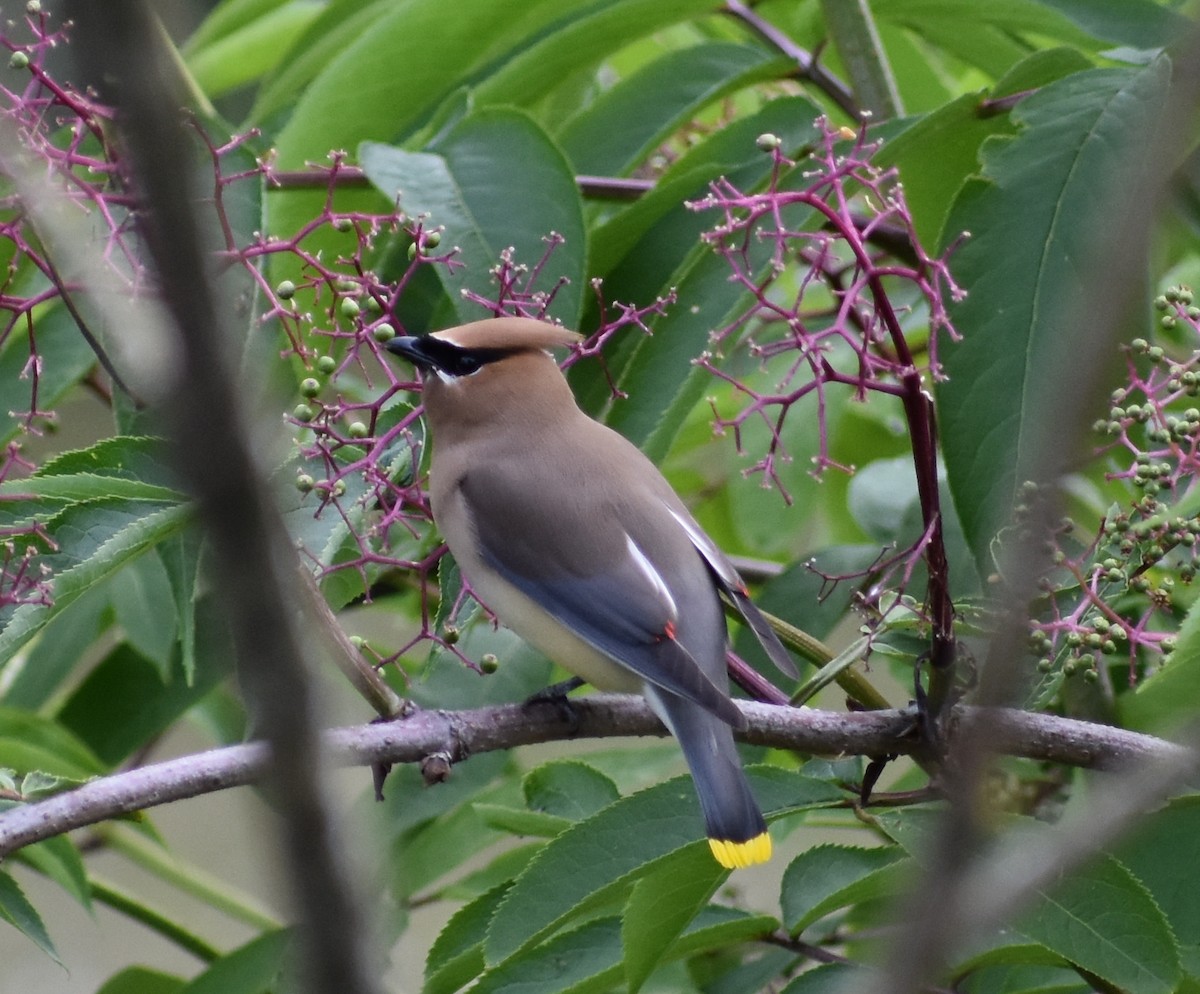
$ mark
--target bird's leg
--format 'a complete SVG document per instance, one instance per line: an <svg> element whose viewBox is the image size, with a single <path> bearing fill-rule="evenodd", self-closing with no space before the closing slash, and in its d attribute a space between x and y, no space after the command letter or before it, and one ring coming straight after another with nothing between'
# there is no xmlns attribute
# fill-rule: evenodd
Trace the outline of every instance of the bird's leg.
<svg viewBox="0 0 1200 994"><path fill-rule="evenodd" d="M583 685L586 681L579 677L572 677L566 680L550 685L529 696L523 703L523 707L528 707L541 703L547 703L553 705L558 711L563 721L570 725L573 733L579 726L579 715L568 697L569 693Z"/></svg>

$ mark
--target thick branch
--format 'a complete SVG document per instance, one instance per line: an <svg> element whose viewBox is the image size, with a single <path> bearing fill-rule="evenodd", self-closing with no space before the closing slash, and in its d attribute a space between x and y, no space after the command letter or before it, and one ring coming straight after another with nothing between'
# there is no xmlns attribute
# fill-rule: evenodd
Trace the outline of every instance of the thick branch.
<svg viewBox="0 0 1200 994"><path fill-rule="evenodd" d="M418 711L394 721L327 731L324 745L331 761L344 766L419 762L436 755L454 764L474 754L553 740L629 736L666 736L662 724L638 696L605 695L573 701L577 722L566 721L557 706L509 705L462 711ZM267 745L256 742L205 752L98 779L72 791L0 813L0 858L30 844L100 821L169 802L260 781L271 764ZM1102 769L1126 768L1136 763L1180 763L1190 760L1189 750L1156 738L1116 728L1047 715L1004 709L959 708L953 712L952 731L984 732L997 751L1028 758ZM812 753L878 756L909 753L922 745L913 732L915 714L912 709L851 713L741 703L750 725L742 738L745 742Z"/></svg>

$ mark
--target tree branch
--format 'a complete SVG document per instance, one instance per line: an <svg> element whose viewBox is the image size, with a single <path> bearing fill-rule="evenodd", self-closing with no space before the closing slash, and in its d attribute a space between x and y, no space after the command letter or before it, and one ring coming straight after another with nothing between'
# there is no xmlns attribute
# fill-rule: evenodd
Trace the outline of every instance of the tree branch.
<svg viewBox="0 0 1200 994"><path fill-rule="evenodd" d="M666 736L666 729L640 697L602 694L572 702L576 721L567 721L555 706L505 705L462 711L415 711L393 721L326 731L323 752L338 766L357 766L384 763L418 763L435 754L454 764L480 753L555 740L633 736ZM22 847L100 821L182 799L258 782L270 769L270 751L264 742L253 742L192 755L97 779L72 791L0 813L0 858ZM951 712L951 734L985 735L999 753L1098 769L1126 768L1141 763L1179 767L1197 759L1190 750L1151 736L1060 717L1013 710L960 707ZM748 743L822 754L875 756L910 753L922 747L915 729L915 709L846 713L739 702L750 723L741 739Z"/></svg>

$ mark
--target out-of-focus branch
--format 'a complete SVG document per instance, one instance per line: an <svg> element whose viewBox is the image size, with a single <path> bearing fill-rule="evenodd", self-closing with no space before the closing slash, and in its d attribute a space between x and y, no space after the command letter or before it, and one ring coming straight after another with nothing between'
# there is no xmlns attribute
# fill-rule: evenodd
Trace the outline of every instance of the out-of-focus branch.
<svg viewBox="0 0 1200 994"><path fill-rule="evenodd" d="M782 53L796 61L798 76L807 80L824 93L844 112L853 120L859 120L862 109L849 88L821 65L814 54L808 52L794 42L783 32L774 25L759 16L746 4L738 0L726 0L725 9L730 15L739 20Z"/></svg>
<svg viewBox="0 0 1200 994"><path fill-rule="evenodd" d="M1148 757L1121 782L1107 784L1075 819L1051 831L1033 859L1024 847L1019 854L1004 846L985 856L985 827L979 820L978 788L993 757L1004 750L987 725L979 725L956 740L944 784L953 803L933 841L930 861L897 919L904 922L869 994L910 994L935 981L958 950L988 927L1007 918L1035 896L1036 888L1105 846L1149 808L1169 795L1196 766L1194 757ZM1175 65L1170 91L1149 139L1125 150L1138 175L1118 190L1096 192L1105 226L1090 241L1090 253L1072 261L1086 287L1087 307L1060 316L1063 340L1076 343L1071 355L1071 388L1032 398L1039 406L1034 422L1045 430L1026 442L1026 474L1035 481L1059 480L1078 451L1103 365L1131 303L1143 289L1144 266L1135 261L1149 258L1149 233L1167 190L1171 172L1194 137L1195 109L1200 101L1200 36L1199 32L1187 43ZM1007 594L996 616L1009 618L992 642L976 699L987 705L1011 700L1028 628L1023 620L1046 562L1041 542L1058 513L1049 500L1013 541L1001 570L1007 581Z"/></svg>
<svg viewBox="0 0 1200 994"><path fill-rule="evenodd" d="M379 989L368 965L359 908L351 895L345 858L325 797L322 754L315 730L316 707L308 669L310 644L298 631L289 596L294 583L295 555L251 449L251 439L227 353L224 318L213 293L195 205L175 69L147 5L137 0L112 0L102 6L79 0L69 7L87 44L76 49L88 79L112 95L138 208L137 219L169 318L165 335L177 352L162 376L161 411L173 438L179 473L195 496L220 578L219 587L237 651L240 682L255 724L277 757L265 782L278 812L283 856L299 918L301 986L314 994L368 994Z"/></svg>
<svg viewBox="0 0 1200 994"><path fill-rule="evenodd" d="M435 755L454 765L476 754L542 742L593 737L666 736L666 729L639 696L604 695L573 700L570 720L555 706L509 705L462 711L418 711L390 722L338 729L325 733L325 753L336 764L419 763ZM271 751L265 743L255 742L188 756L98 779L67 793L0 813L0 857L37 841L110 818L162 804L259 781L271 771ZM1087 722L1015 710L960 707L952 713L951 734L985 735L998 752L1039 760L1102 769L1121 769L1149 759L1179 769L1197 762L1191 751L1154 737ZM739 737L748 743L825 755L879 755L911 753L924 745L914 730L915 709L848 713L740 702L749 726Z"/></svg>

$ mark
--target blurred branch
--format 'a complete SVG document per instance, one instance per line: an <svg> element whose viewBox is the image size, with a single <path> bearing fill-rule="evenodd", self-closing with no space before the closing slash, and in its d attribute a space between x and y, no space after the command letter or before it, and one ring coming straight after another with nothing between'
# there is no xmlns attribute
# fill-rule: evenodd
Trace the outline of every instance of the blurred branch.
<svg viewBox="0 0 1200 994"><path fill-rule="evenodd" d="M227 353L224 318L214 296L196 205L180 106L178 73L147 4L134 0L114 0L101 6L78 0L68 7L88 43L77 50L86 78L112 96L138 206L136 214L168 319L164 330L177 355L162 373L161 413L173 439L178 471L195 496L220 578L219 588L235 644L241 688L254 721L276 756L265 782L279 815L280 847L299 921L299 988L318 994L368 994L379 989L370 967L358 905L353 898L342 844L326 797L320 741L315 730L316 701L309 672L311 641L300 634L292 606L296 556L253 453L250 432Z"/></svg>
<svg viewBox="0 0 1200 994"><path fill-rule="evenodd" d="M461 711L416 711L396 720L327 731L322 743L331 762L344 766L369 766L379 763L418 763L435 756L454 765L476 754L550 741L627 736L667 736L665 728L641 698L622 694L572 699L573 719L565 718L558 707L516 704ZM264 742L253 742L179 758L95 780L71 791L0 813L0 858L32 843L94 823L166 803L260 781L272 771L271 750ZM1151 760L1175 768L1195 768L1195 753L1157 738L1103 725L1016 710L960 707L951 712L951 736L984 734L999 753L1108 771ZM741 740L752 744L826 755L868 755L909 754L925 745L915 733L915 709L844 713L739 702L750 723Z"/></svg>
<svg viewBox="0 0 1200 994"><path fill-rule="evenodd" d="M808 52L794 42L779 28L762 18L740 0L727 0L724 7L727 13L739 20L783 54L793 59L797 65L797 74L829 97L847 116L856 121L860 118L862 110L854 95L845 84L836 78L818 62L816 54Z"/></svg>
<svg viewBox="0 0 1200 994"><path fill-rule="evenodd" d="M821 7L828 32L853 82L855 93L864 111L870 112L876 120L887 120L900 116L903 111L895 80L884 50L867 0L822 0Z"/></svg>

